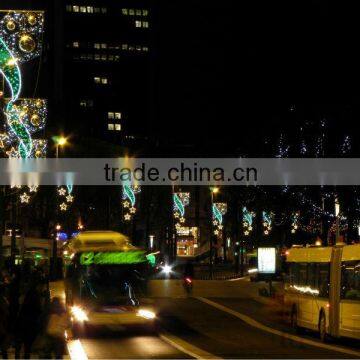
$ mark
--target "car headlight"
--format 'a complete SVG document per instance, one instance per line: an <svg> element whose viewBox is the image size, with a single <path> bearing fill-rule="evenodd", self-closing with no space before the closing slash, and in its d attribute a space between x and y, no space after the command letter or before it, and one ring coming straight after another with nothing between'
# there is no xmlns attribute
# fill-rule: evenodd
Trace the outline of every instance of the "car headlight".
<svg viewBox="0 0 360 360"><path fill-rule="evenodd" d="M155 318L156 316L157 315L153 312L148 310L142 309L141 309L137 312L138 316L144 317L142 318L148 319L150 320Z"/></svg>
<svg viewBox="0 0 360 360"><path fill-rule="evenodd" d="M71 313L75 320L81 322L87 321L89 320L87 315L86 313L81 307L77 306L73 306L72 308L71 306Z"/></svg>

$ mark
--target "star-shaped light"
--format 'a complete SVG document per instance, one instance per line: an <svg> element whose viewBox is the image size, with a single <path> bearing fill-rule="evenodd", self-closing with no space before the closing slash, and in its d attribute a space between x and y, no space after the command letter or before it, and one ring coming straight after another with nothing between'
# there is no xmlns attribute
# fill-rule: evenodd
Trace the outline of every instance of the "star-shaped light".
<svg viewBox="0 0 360 360"><path fill-rule="evenodd" d="M136 208L135 207L131 207L129 210L131 214L135 214L136 212Z"/></svg>
<svg viewBox="0 0 360 360"><path fill-rule="evenodd" d="M184 223L185 221L185 219L186 218L182 217L179 219L180 223Z"/></svg>
<svg viewBox="0 0 360 360"><path fill-rule="evenodd" d="M223 225L218 225L218 229L221 230L223 229Z"/></svg>
<svg viewBox="0 0 360 360"><path fill-rule="evenodd" d="M58 192L60 196L65 196L66 194L66 189L62 187L58 189Z"/></svg>
<svg viewBox="0 0 360 360"><path fill-rule="evenodd" d="M32 192L36 192L38 188L38 186L36 185L30 185L29 187L29 191Z"/></svg>
<svg viewBox="0 0 360 360"><path fill-rule="evenodd" d="M295 229L292 229L291 232L292 233L294 234L296 231Z"/></svg>
<svg viewBox="0 0 360 360"><path fill-rule="evenodd" d="M181 215L177 212L175 212L174 215L175 218L179 218L180 216Z"/></svg>
<svg viewBox="0 0 360 360"><path fill-rule="evenodd" d="M128 213L127 212L124 216L124 219L127 221L131 220L131 215Z"/></svg>
<svg viewBox="0 0 360 360"><path fill-rule="evenodd" d="M21 187L21 185L13 185L9 186L12 188L16 188L20 189Z"/></svg>
<svg viewBox="0 0 360 360"><path fill-rule="evenodd" d="M218 221L216 220L214 220L213 223L213 225L217 226L218 225Z"/></svg>
<svg viewBox="0 0 360 360"><path fill-rule="evenodd" d="M60 210L62 211L66 211L68 206L67 204L63 202L63 203L60 204Z"/></svg>
<svg viewBox="0 0 360 360"><path fill-rule="evenodd" d="M70 194L66 196L66 201L69 203L73 201L74 197Z"/></svg>
<svg viewBox="0 0 360 360"><path fill-rule="evenodd" d="M129 208L130 206L130 205L129 201L124 201L123 204L124 209L125 208Z"/></svg>
<svg viewBox="0 0 360 360"><path fill-rule="evenodd" d="M7 151L6 154L7 154L9 158L18 158L19 156L19 154L17 150L13 147L12 146L11 150Z"/></svg>
<svg viewBox="0 0 360 360"><path fill-rule="evenodd" d="M21 203L29 203L30 197L27 193L22 193L24 194L20 195L20 199Z"/></svg>
<svg viewBox="0 0 360 360"><path fill-rule="evenodd" d="M219 230L216 229L214 232L215 235L219 235Z"/></svg>
<svg viewBox="0 0 360 360"><path fill-rule="evenodd" d="M249 226L248 229L250 231L252 231L253 227L252 229L252 226Z"/></svg>
<svg viewBox="0 0 360 360"><path fill-rule="evenodd" d="M268 235L269 233L268 229L267 231L266 229L264 232L265 235Z"/></svg>
<svg viewBox="0 0 360 360"><path fill-rule="evenodd" d="M249 235L249 231L245 230L247 231L244 231L244 235L247 236Z"/></svg>

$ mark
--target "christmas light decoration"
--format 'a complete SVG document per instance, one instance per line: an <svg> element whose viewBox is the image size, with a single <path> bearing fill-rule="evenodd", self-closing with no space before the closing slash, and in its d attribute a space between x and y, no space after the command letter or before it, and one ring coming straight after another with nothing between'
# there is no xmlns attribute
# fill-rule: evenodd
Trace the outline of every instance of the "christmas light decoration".
<svg viewBox="0 0 360 360"><path fill-rule="evenodd" d="M296 212L292 214L291 221L291 233L294 234L295 234L298 229L299 225L299 221L300 213L298 212Z"/></svg>
<svg viewBox="0 0 360 360"><path fill-rule="evenodd" d="M20 199L21 203L29 203L30 199L30 196L26 193L22 193L24 194L20 195Z"/></svg>
<svg viewBox="0 0 360 360"><path fill-rule="evenodd" d="M272 229L272 225L274 214L271 212L269 212L263 211L262 214L263 221L264 235L268 235Z"/></svg>
<svg viewBox="0 0 360 360"><path fill-rule="evenodd" d="M26 62L40 56L42 48L42 37L44 29L44 15L42 11L7 11L5 16L0 21L0 37L7 43L9 48L19 62Z"/></svg>
<svg viewBox="0 0 360 360"><path fill-rule="evenodd" d="M135 206L136 204L136 195L141 192L141 188L139 185L135 185L125 184L122 188L122 204L124 211L124 220L126 221L130 221L134 215L135 215L137 210Z"/></svg>
<svg viewBox="0 0 360 360"><path fill-rule="evenodd" d="M185 207L189 205L190 201L190 193L188 192L175 192L173 195L173 215L175 219L175 226L177 230L178 231L185 222Z"/></svg>
<svg viewBox="0 0 360 360"><path fill-rule="evenodd" d="M66 211L68 207L68 205L67 204L63 202L63 203L60 204L60 210L62 211Z"/></svg>
<svg viewBox="0 0 360 360"><path fill-rule="evenodd" d="M213 203L212 208L212 216L214 228L214 235L218 236L220 238L222 234L223 224L223 217L227 212L227 204L218 202L217 203Z"/></svg>
<svg viewBox="0 0 360 360"><path fill-rule="evenodd" d="M243 221L244 235L248 236L252 231L253 229L253 220L255 217L255 213L250 211L245 207L243 207Z"/></svg>
<svg viewBox="0 0 360 360"><path fill-rule="evenodd" d="M73 185L71 184L67 184L69 185L58 187L57 191L60 198L60 201L62 201L59 206L59 207L61 211L65 211L69 209L70 204L73 202L74 198L74 197L72 194L73 189Z"/></svg>

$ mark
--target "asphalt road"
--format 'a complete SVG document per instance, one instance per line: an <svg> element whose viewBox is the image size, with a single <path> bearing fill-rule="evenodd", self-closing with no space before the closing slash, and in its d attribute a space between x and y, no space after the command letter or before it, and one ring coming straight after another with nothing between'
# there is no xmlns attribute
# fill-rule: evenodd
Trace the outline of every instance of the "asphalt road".
<svg viewBox="0 0 360 360"><path fill-rule="evenodd" d="M76 359L150 358L187 358L191 357L210 358L218 357L223 358L337 358L356 357L333 349L323 348L292 340L254 327L230 314L216 308L196 298L161 298L153 300L159 309L160 330L158 334L148 334L120 332L107 332L80 339L77 349L81 348L82 356L77 353ZM267 307L259 304L252 300L238 299L225 300L213 299L212 300L253 317L262 320L270 326L276 315L267 317L265 313L272 310ZM316 342L315 336L309 335Z"/></svg>

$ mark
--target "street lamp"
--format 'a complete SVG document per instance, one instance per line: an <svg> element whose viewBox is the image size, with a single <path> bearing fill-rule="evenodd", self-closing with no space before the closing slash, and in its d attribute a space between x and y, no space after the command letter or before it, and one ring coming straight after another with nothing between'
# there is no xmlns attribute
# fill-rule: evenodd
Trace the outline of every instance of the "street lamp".
<svg viewBox="0 0 360 360"><path fill-rule="evenodd" d="M337 195L335 198L335 208L336 226L336 233L335 244L338 243L340 235L340 206Z"/></svg>
<svg viewBox="0 0 360 360"><path fill-rule="evenodd" d="M60 157L59 156L59 147L61 147L66 146L68 142L67 143L67 138L63 136L55 136L52 138L55 143L56 149L56 158Z"/></svg>
<svg viewBox="0 0 360 360"><path fill-rule="evenodd" d="M213 279L213 238L214 234L213 223L213 215L214 199L214 195L218 193L219 191L219 187L212 187L210 188L211 194L211 226L210 245L209 263L210 267L210 279Z"/></svg>

